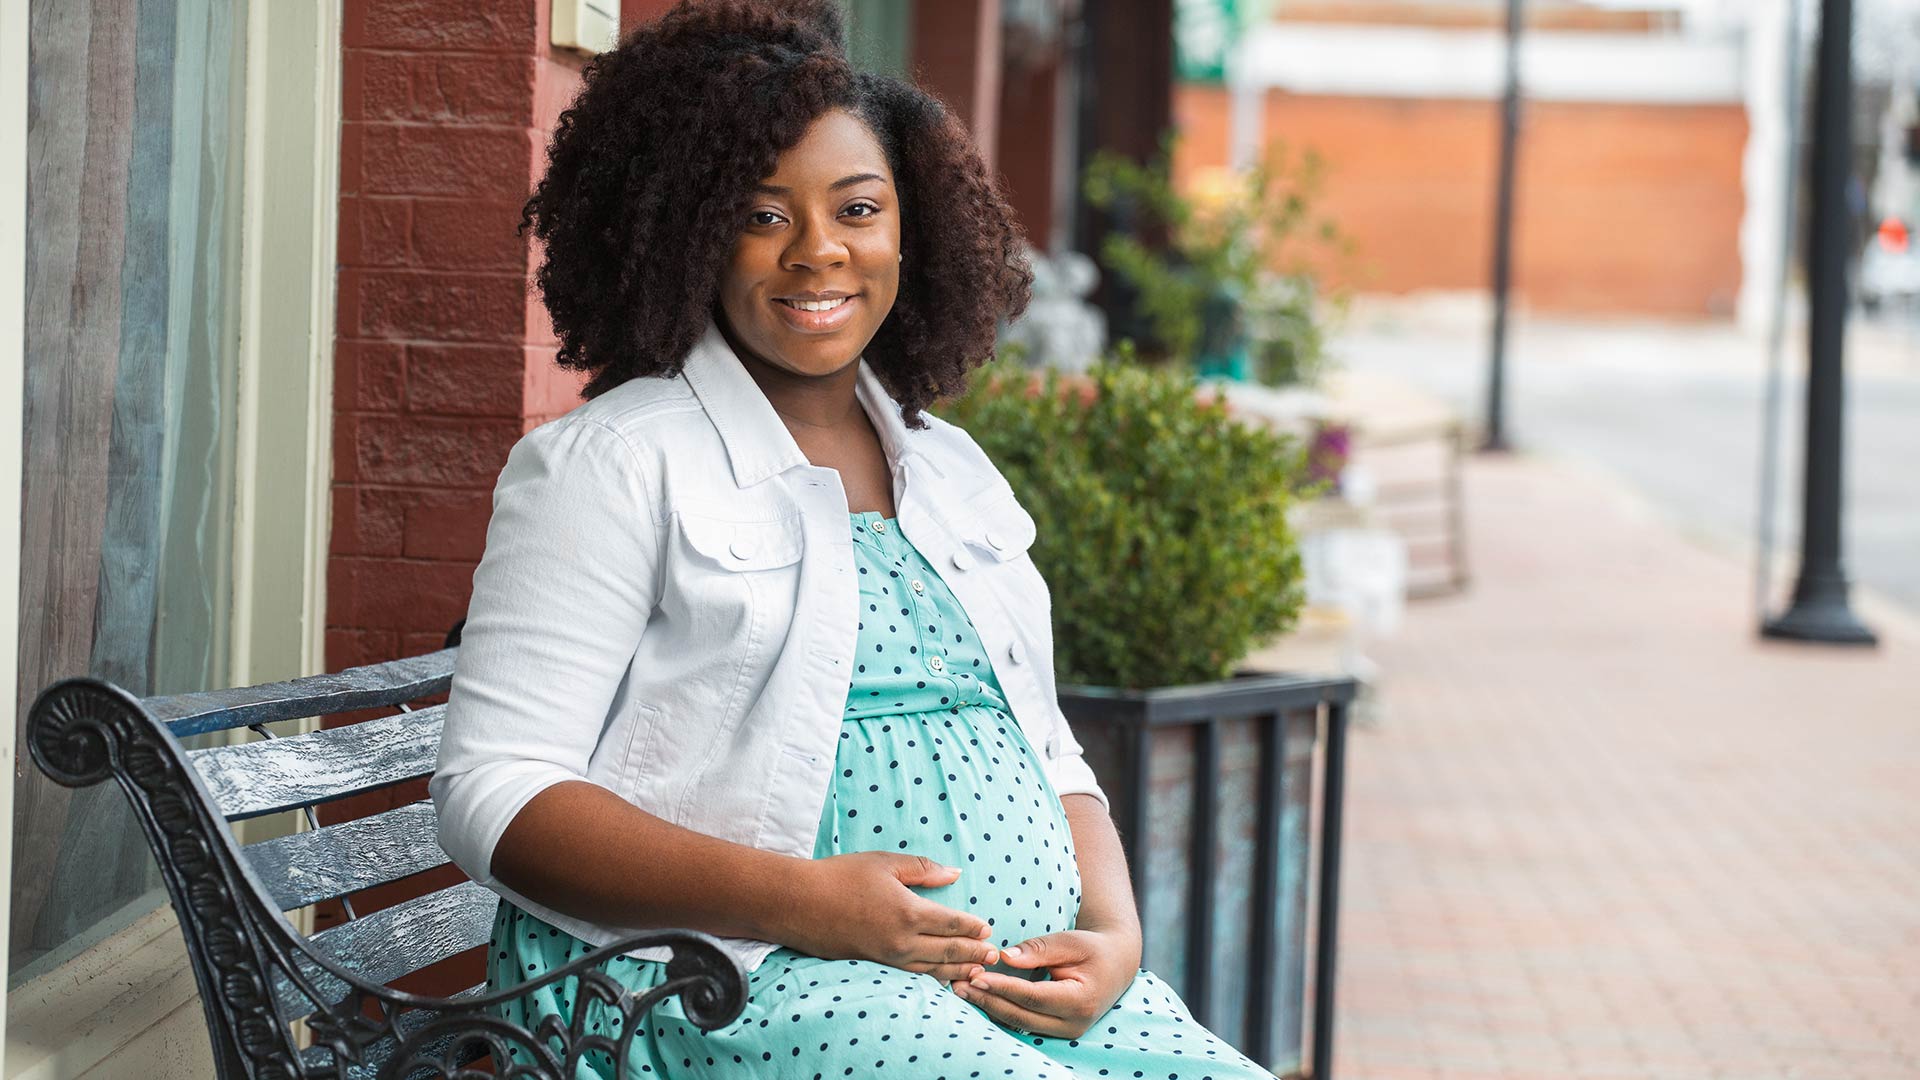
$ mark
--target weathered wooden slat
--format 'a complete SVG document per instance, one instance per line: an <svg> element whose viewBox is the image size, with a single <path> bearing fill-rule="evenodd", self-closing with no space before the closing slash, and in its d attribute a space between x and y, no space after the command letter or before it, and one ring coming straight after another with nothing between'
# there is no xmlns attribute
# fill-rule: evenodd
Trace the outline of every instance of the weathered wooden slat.
<svg viewBox="0 0 1920 1080"><path fill-rule="evenodd" d="M289 681L144 699L143 706L179 737L257 724L387 706L445 693L450 687L457 647L428 654Z"/></svg>
<svg viewBox="0 0 1920 1080"><path fill-rule="evenodd" d="M309 938L311 944L339 965L369 981L384 984L427 965L488 941L497 903L497 895L470 880L327 929ZM283 1016L289 1019L307 1015L317 1007L282 974L275 973L273 991ZM349 992L347 984L315 965L304 965L324 1006L340 1000Z"/></svg>
<svg viewBox="0 0 1920 1080"><path fill-rule="evenodd" d="M382 984L488 941L498 902L498 895L471 880L361 917L316 933L310 940L341 965L370 981Z"/></svg>
<svg viewBox="0 0 1920 1080"><path fill-rule="evenodd" d="M245 856L279 908L286 911L338 897L443 865L450 860L438 843L435 812L432 802L421 801L368 817L255 843L244 848Z"/></svg>
<svg viewBox="0 0 1920 1080"><path fill-rule="evenodd" d="M439 706L291 737L189 751L188 758L200 772L223 815L232 821L345 797L432 773L435 762L445 706Z"/></svg>

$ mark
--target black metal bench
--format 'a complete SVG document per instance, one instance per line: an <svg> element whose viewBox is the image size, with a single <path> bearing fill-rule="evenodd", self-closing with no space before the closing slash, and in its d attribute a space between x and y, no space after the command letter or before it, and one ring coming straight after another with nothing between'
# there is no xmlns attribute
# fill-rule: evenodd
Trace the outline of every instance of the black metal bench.
<svg viewBox="0 0 1920 1080"><path fill-rule="evenodd" d="M680 929L649 932L618 941L517 987L489 995L485 983L443 999L396 990L386 984L488 941L498 898L471 881L356 917L350 894L445 865L431 802L421 801L361 819L320 827L314 806L432 774L445 705L413 706L448 691L456 648L421 656L286 682L141 700L107 681L64 679L43 691L30 710L27 740L34 762L54 780L74 788L115 779L130 799L159 865L192 959L221 1080L484 1076L472 1065L489 1056L503 1076L573 1080L576 1063L592 1050L609 1055L624 1076L625 1042L656 1002L678 994L691 1021L709 1030L733 1021L746 1005L746 977L710 936ZM672 946L668 980L643 995L632 995L596 967L599 960L642 945ZM573 1025L549 1015L530 1031L502 1019L493 1006L565 979L577 979ZM304 811L310 830L241 847L227 823L289 810ZM276 738L267 723L371 709L396 711L358 724ZM306 937L298 933L283 913L336 898L346 904L348 921ZM589 1002L602 1002L622 1016L617 1037L584 1031ZM237 729L256 731L257 741L188 750L182 738ZM301 1019L312 1038L303 1049L293 1027ZM519 1063L509 1071L509 1049L519 1050Z"/></svg>

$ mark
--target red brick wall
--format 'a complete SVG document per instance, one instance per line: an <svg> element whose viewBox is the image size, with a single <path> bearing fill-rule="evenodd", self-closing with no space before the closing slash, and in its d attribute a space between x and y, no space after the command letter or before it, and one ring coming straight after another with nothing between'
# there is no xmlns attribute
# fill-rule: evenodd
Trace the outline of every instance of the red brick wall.
<svg viewBox="0 0 1920 1080"><path fill-rule="evenodd" d="M997 165L1009 200L1031 245L1046 250L1053 226L1054 152L1057 86L1061 71L1060 59L1055 53L1003 72L999 110Z"/></svg>
<svg viewBox="0 0 1920 1080"><path fill-rule="evenodd" d="M1519 301L1536 310L1698 316L1730 315L1740 283L1739 226L1744 207L1741 170L1748 125L1740 106L1649 106L1538 102L1528 105L1517 181L1514 287ZM1320 205L1356 243L1357 257L1343 274L1328 268L1331 277L1360 291L1400 293L1424 289L1481 289L1489 284L1498 130L1497 106L1489 102L1312 96L1274 92L1265 101L1265 139L1318 150L1328 164ZM1229 115L1224 91L1214 86L1181 85L1176 90L1176 119L1185 134L1175 170L1180 183L1190 183L1197 169L1226 163Z"/></svg>
<svg viewBox="0 0 1920 1080"><path fill-rule="evenodd" d="M916 85L941 100L970 129L989 168L994 167L999 143L1001 57L1000 0L916 0L913 13L910 68Z"/></svg>
<svg viewBox="0 0 1920 1080"><path fill-rule="evenodd" d="M544 313L524 288L534 253L515 229L553 120L578 82L578 59L548 47L547 4L541 0L473 4L466 0L347 0L345 19L332 545L329 569L328 667L335 668L434 649L465 609L471 572L481 552L492 486L509 448L524 430L577 404L578 381L552 367L554 341Z"/></svg>
<svg viewBox="0 0 1920 1080"><path fill-rule="evenodd" d="M516 234L520 209L544 159L545 138L579 82L580 57L550 46L547 0L346 0L343 33L344 66L332 532L328 574L327 667L333 669L435 650L466 607L490 512L492 488L510 448L525 431L578 405L580 380L552 365L556 342L544 311L526 288L536 256L529 242ZM484 977L483 958L474 950L401 982L406 989L447 994ZM355 896L361 914L463 879L450 867ZM326 822L356 817L426 798L425 783L414 783L322 808ZM316 918L318 928L334 924L342 915L330 904Z"/></svg>

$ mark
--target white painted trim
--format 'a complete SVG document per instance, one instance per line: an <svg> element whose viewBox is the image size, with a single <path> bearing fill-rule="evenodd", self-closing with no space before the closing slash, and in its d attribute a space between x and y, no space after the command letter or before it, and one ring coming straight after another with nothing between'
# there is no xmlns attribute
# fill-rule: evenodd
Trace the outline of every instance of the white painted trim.
<svg viewBox="0 0 1920 1080"><path fill-rule="evenodd" d="M1505 36L1500 30L1268 23L1245 37L1230 68L1239 85L1321 95L1491 100L1503 93ZM1522 81L1528 100L1636 104L1741 104L1746 97L1741 38L1732 34L1714 36L1532 31L1523 38Z"/></svg>
<svg viewBox="0 0 1920 1080"><path fill-rule="evenodd" d="M332 391L340 117L340 0L256 3L249 12L244 164L242 285L229 682L240 685L315 673L324 667L325 568L330 518ZM299 553L297 581L285 573L292 552Z"/></svg>
<svg viewBox="0 0 1920 1080"><path fill-rule="evenodd" d="M0 522L19 523L23 446L25 247L27 168L28 0L0 0ZM0 877L11 882L13 779L15 771L18 686L18 633L19 529L10 525L0 532L0 644L0 806L5 808L6 827L0 830ZM5 1073L6 1009L0 1009L0 1076ZM9 925L11 888L0 899L0 929ZM0 972L7 970L7 935L0 935Z"/></svg>

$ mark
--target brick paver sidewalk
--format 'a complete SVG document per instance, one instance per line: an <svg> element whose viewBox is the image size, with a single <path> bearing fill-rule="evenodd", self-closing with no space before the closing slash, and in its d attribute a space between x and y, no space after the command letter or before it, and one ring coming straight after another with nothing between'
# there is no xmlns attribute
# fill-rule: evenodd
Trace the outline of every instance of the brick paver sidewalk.
<svg viewBox="0 0 1920 1080"><path fill-rule="evenodd" d="M1510 1078L1795 1078L1920 1078L1920 633L1884 620L1880 650L1853 652L1760 643L1750 630L1747 567L1687 540L1607 480L1572 467L1520 458L1475 461L1468 476L1474 584L1465 596L1416 603L1397 637L1372 651L1385 670L1383 724L1356 732L1352 750L1338 1014L1338 1080Z"/></svg>

